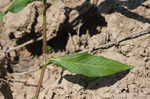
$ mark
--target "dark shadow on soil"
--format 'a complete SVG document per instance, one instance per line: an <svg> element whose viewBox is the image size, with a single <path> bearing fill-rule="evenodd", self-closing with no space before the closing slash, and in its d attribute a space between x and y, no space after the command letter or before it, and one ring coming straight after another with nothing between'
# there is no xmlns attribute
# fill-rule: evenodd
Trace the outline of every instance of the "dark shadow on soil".
<svg viewBox="0 0 150 99"><path fill-rule="evenodd" d="M90 10L89 8L89 12L88 10L87 13L81 16L81 21L83 25L80 27L80 32L79 30L80 34L81 37L82 34L86 34L87 30L88 32L91 36L95 34L99 33L96 28L99 27L106 27L107 25L107 23L104 17L98 13L97 12L97 8L93 7L92 6Z"/></svg>
<svg viewBox="0 0 150 99"><path fill-rule="evenodd" d="M94 5L89 3L89 0L87 0L80 5L74 8L70 8L66 7L65 10L66 20L60 26L57 33L57 36L52 39L48 41L48 45L52 47L54 50L54 52L60 51L64 51L66 47L69 37L69 33L71 36L74 35L79 34L79 36L83 36L82 35L87 33L88 32L91 36L101 32L97 31L97 27L106 27L107 25L107 23L105 19L101 14L102 13L110 14L116 12L120 13L125 16L136 20L145 23L150 23L150 19L138 14L130 11L131 10L135 9L140 6L144 7L148 9L150 8L149 6L143 4L143 3L148 0L130 0L126 1L114 0L105 0L99 5L99 8L98 8ZM35 56L40 56L42 53L42 41L36 41L37 38L42 35L36 35L41 33L35 33L35 24L37 23L37 19L35 17L35 20L33 24L32 23L32 28L31 32L33 33L27 33L31 35L26 35L17 41L18 45L24 43L29 40L34 39L35 39L35 42L31 44L26 46L27 50L33 54ZM79 14L79 16L74 19L75 20L70 21L70 14L72 10L76 10ZM77 31L77 28L80 23L82 25L79 27L79 31ZM37 12L36 14L37 18L39 16Z"/></svg>
<svg viewBox="0 0 150 99"><path fill-rule="evenodd" d="M93 6L83 14L79 12L79 16L74 19L73 21L69 22L70 18L69 20L69 15L71 11L75 9L78 10L85 9L84 4L80 6L77 6L79 7L73 9L69 8L66 7L65 10L65 16L67 17L65 21L60 26L58 30L59 30L56 37L55 37L49 41L48 40L48 45L52 47L52 49L53 47L55 52L65 50L65 48L69 38L69 33L71 36L74 35L78 34L78 31L75 29L74 28L81 23L81 25L79 29L79 36L80 36L87 33L88 30L88 32L91 36L97 34L98 32L96 28L99 26L100 27L108 26L107 25L107 21L106 23L105 18L98 13L97 12L97 8Z"/></svg>
<svg viewBox="0 0 150 99"><path fill-rule="evenodd" d="M100 27L108 26L107 25L107 23L104 17L99 13L97 13L97 8L92 5L91 6L89 2L88 5L92 7L88 10L85 10L84 15L81 11L80 13L80 9L82 12L82 9L86 9L84 5L87 4L87 0L86 2L79 6L75 8L71 9L66 7L65 10L65 16L67 17L64 23L60 24L57 34L57 36L48 41L48 45L52 47L54 50L54 52L61 51L65 50L66 46L67 43L69 38L69 34L72 35L78 34L76 29L73 29L80 23L82 24L79 30L79 36L80 36L87 33L88 32L91 36L97 34L98 32L96 28L99 26ZM36 16L32 25L31 26L31 33L24 33L25 35L19 39L18 39L16 43L19 45L24 43L34 38L35 42L26 46L26 49L30 52L31 52L33 56L40 56L42 53L42 41L36 41L37 38L41 36L40 33L36 33L35 31L35 27L37 23L37 18L39 15L37 11L35 16ZM77 10L79 12L79 16L71 22L69 22L70 19L69 15L72 10ZM13 36L10 37L13 38ZM35 9L37 9L36 7Z"/></svg>
<svg viewBox="0 0 150 99"><path fill-rule="evenodd" d="M10 72L8 68L10 68L7 63L7 60L4 56L4 58L0 60L0 91L2 94L4 98L5 99L13 99L13 97L11 89L9 83L7 83L7 79L5 77L7 76L7 72Z"/></svg>
<svg viewBox="0 0 150 99"><path fill-rule="evenodd" d="M79 31L79 36L80 36L87 33L88 32L91 36L96 34L100 32L98 30L97 32L97 27L106 27L107 25L107 23L105 19L101 14L102 13L110 14L116 12L120 13L125 16L129 18L131 18L144 23L150 23L150 19L143 16L139 15L136 13L129 11L135 9L140 6L143 6L143 3L148 0L130 0L126 1L114 0L106 0L99 5L99 9L94 5L89 3L89 0L86 1L82 4L74 8L70 8L66 7L65 10L65 14L67 18L64 23L63 22L59 28L58 35L54 38L48 42L49 45L53 47L55 52L65 50L66 45L69 38L69 34L73 35L78 34L76 29L73 28L77 27L77 25L81 24ZM70 22L69 15L72 10L74 10L78 11L79 15L79 16L75 18L75 19ZM144 5L144 6L148 8L148 6Z"/></svg>
<svg viewBox="0 0 150 99"><path fill-rule="evenodd" d="M99 7L99 11L102 13L110 14L111 13L116 12L120 13L125 16L129 18L131 18L144 23L150 23L150 19L149 18L145 18L144 16L139 15L136 13L130 11L128 10L133 10L139 7L140 6L144 7L148 9L149 9L149 6L145 5L142 4L148 0L130 0L126 1L114 0L106 0L100 4Z"/></svg>
<svg viewBox="0 0 150 99"><path fill-rule="evenodd" d="M82 24L80 28L80 37L82 34L86 34L87 32L88 31L91 36L96 34L99 33L96 28L99 27L106 27L107 25L107 23L105 19L98 11L97 7L96 7L93 5L88 2L90 1L85 1L83 4L74 8L71 9L73 10L77 10L79 14L79 16L70 23L73 24L74 28L78 23L81 23Z"/></svg>
<svg viewBox="0 0 150 99"><path fill-rule="evenodd" d="M149 23L150 25L150 19L149 18L145 18L142 16L135 13L131 12L127 9L123 7L119 7L121 8L116 8L116 12L118 12L127 17L130 18L137 20L144 23Z"/></svg>
<svg viewBox="0 0 150 99"><path fill-rule="evenodd" d="M1 82L0 80L0 91L4 97L4 99L13 99L12 91L11 90L9 84L8 84L4 82Z"/></svg>
<svg viewBox="0 0 150 99"><path fill-rule="evenodd" d="M57 36L52 39L48 41L48 45L52 47L53 48L55 52L60 51L66 50L65 49L66 45L69 38L69 33L72 34L76 34L76 32L73 28L72 23L71 25L68 21L68 17L64 22L64 23L61 24L58 30L60 31L57 32Z"/></svg>
<svg viewBox="0 0 150 99"><path fill-rule="evenodd" d="M21 56L23 55L19 52L24 51L23 53L26 53L25 49L26 50L32 54L32 56L26 57L25 57L26 59L23 60L27 61L25 63L27 62L35 56L40 56L42 53L42 40L39 41L37 40L40 36L41 38L41 33L35 31L36 24L38 23L37 17L39 16L38 10L36 6L35 8L35 14L33 23L31 25L31 31L23 33L22 37L18 38L14 38L16 37L12 35L9 36L11 40L12 39L16 39L15 42L16 40L16 45L18 46L24 44L29 41L32 40L34 40L34 42L25 46L18 51L15 51L15 55L13 56L9 55L9 54L8 52L7 65L11 68L6 69L10 71L7 71L11 73L16 71L15 68L19 71L20 66L23 67L24 70L26 66L29 67L27 66L30 64L26 65L23 63L24 64L19 64L19 67L18 64L19 63L23 62L22 59L20 58L25 58L23 57Z"/></svg>
<svg viewBox="0 0 150 99"><path fill-rule="evenodd" d="M24 47L28 50L28 51L32 53L33 56L40 56L42 53L42 41L37 41L36 39L40 36L35 35L40 33L36 33L32 32L33 33L26 33L26 35L25 35L19 39L18 39L16 43L18 44L16 45L20 45L27 42L28 41L32 39L34 39L34 42Z"/></svg>
<svg viewBox="0 0 150 99"><path fill-rule="evenodd" d="M97 78L93 78L87 77L80 75L65 75L62 77L69 81L73 83L78 84L84 88L87 89L93 90L97 89L101 87L110 86L114 84L118 81L122 79L124 77L130 72L128 71L123 71L125 72L118 73L114 75L105 77Z"/></svg>
<svg viewBox="0 0 150 99"><path fill-rule="evenodd" d="M129 9L131 10L135 9L140 6L145 2L149 0L129 0L127 1L119 1L120 3L121 4L125 6ZM112 1L113 1L114 0L112 0Z"/></svg>
<svg viewBox="0 0 150 99"><path fill-rule="evenodd" d="M34 42L26 46L25 46L28 51L32 53L33 56L40 56L42 53L42 41L37 41L37 38L41 36L41 33L37 32L35 32L35 28L37 23L38 23L37 17L39 16L38 9L39 8L35 7L35 12L36 10L35 14L34 21L31 25L31 29L30 33L24 33L24 36L18 39L16 43L17 43L17 45L23 44L24 43L32 39L34 39Z"/></svg>

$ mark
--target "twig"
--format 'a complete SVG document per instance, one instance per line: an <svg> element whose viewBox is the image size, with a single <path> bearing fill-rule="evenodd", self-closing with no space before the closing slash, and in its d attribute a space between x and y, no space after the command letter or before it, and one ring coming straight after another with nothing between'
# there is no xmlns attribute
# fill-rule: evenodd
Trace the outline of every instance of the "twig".
<svg viewBox="0 0 150 99"><path fill-rule="evenodd" d="M111 47L117 45L122 42L125 41L132 39L134 39L141 36L148 34L150 34L150 27L147 27L149 28L141 32L136 32L126 36L127 37L124 37L116 41L113 41L98 47L99 48L95 48L92 52L96 52L94 51L101 49L106 49Z"/></svg>
<svg viewBox="0 0 150 99"><path fill-rule="evenodd" d="M13 83L20 83L26 85L24 86L33 87L37 87L37 85L31 84L29 84L25 81L17 80L12 79L8 80L8 82Z"/></svg>
<svg viewBox="0 0 150 99"><path fill-rule="evenodd" d="M37 67L36 65L35 68L33 68L27 71L22 72L14 73L9 74L9 76L20 76L28 74L39 70L40 68L41 70L41 66Z"/></svg>
<svg viewBox="0 0 150 99"><path fill-rule="evenodd" d="M46 53L47 47L47 40L46 27L46 10L47 0L42 0L43 4L43 27L42 25L43 31L43 49L44 61L43 59L44 63L44 64L41 71L39 82L38 81L38 86L35 93L35 97L33 98L38 99L40 91L42 85L45 72L47 64L46 65L47 57L47 51Z"/></svg>
<svg viewBox="0 0 150 99"><path fill-rule="evenodd" d="M30 40L22 44L12 48L10 48L6 50L0 50L0 54L3 53L8 53L12 51L17 50L26 46L34 42L36 40L31 39L33 40ZM43 39L43 37L39 37L39 39L38 37L36 41L39 41Z"/></svg>

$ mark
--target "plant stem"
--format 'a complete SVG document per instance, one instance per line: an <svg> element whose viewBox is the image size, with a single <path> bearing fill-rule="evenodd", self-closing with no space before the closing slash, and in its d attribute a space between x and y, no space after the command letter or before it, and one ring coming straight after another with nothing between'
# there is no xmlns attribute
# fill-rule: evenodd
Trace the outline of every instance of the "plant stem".
<svg viewBox="0 0 150 99"><path fill-rule="evenodd" d="M44 64L44 66L43 66L41 71L40 78L39 80L37 90L36 88L35 98L38 99L39 95L43 80L46 68L47 54L46 50L47 52L47 40L46 27L46 10L47 0L42 0L43 4L43 27L42 25L43 31L43 52L44 60L43 58Z"/></svg>

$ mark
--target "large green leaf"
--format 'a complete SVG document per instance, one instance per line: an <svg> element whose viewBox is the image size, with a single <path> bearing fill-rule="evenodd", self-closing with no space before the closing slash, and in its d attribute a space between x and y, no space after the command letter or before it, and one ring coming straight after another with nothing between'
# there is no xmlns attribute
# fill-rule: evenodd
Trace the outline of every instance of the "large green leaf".
<svg viewBox="0 0 150 99"><path fill-rule="evenodd" d="M49 60L49 61L54 63L64 68L69 70L71 72L84 75L90 77L100 77L107 76L123 71L128 70L134 67L131 66L126 64L124 64L114 60L105 58L101 56L94 56L87 53L76 53L78 54L74 54L66 56L53 58Z"/></svg>
<svg viewBox="0 0 150 99"><path fill-rule="evenodd" d="M7 7L9 8L5 11L5 13L10 12L16 13L23 9L23 8L27 6L27 4L28 4L34 1L38 1L36 0L16 0L9 6L11 7Z"/></svg>

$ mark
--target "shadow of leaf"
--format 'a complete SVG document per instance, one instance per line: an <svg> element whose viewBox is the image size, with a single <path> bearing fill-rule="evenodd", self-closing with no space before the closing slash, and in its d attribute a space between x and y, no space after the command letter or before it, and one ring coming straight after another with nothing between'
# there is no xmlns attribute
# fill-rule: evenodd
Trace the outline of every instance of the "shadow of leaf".
<svg viewBox="0 0 150 99"><path fill-rule="evenodd" d="M97 89L101 87L110 86L114 84L118 81L122 79L124 77L129 73L129 71L130 70L126 71L115 74L111 76L96 78L98 77L94 78L87 77L80 75L76 74L78 75L65 75L62 77L69 81L73 83L78 84L84 88L87 89L93 90Z"/></svg>
<svg viewBox="0 0 150 99"><path fill-rule="evenodd" d="M110 14L111 13L116 12L120 13L125 16L129 18L134 19L143 23L150 23L150 19L149 18L145 18L144 16L138 14L131 11L129 10L133 10L139 7L139 6L143 6L143 3L147 1L148 0L130 0L126 1L114 0L106 0L104 1L98 5L99 7L99 12L102 13ZM148 10L148 6L144 5L146 9L147 8Z"/></svg>

